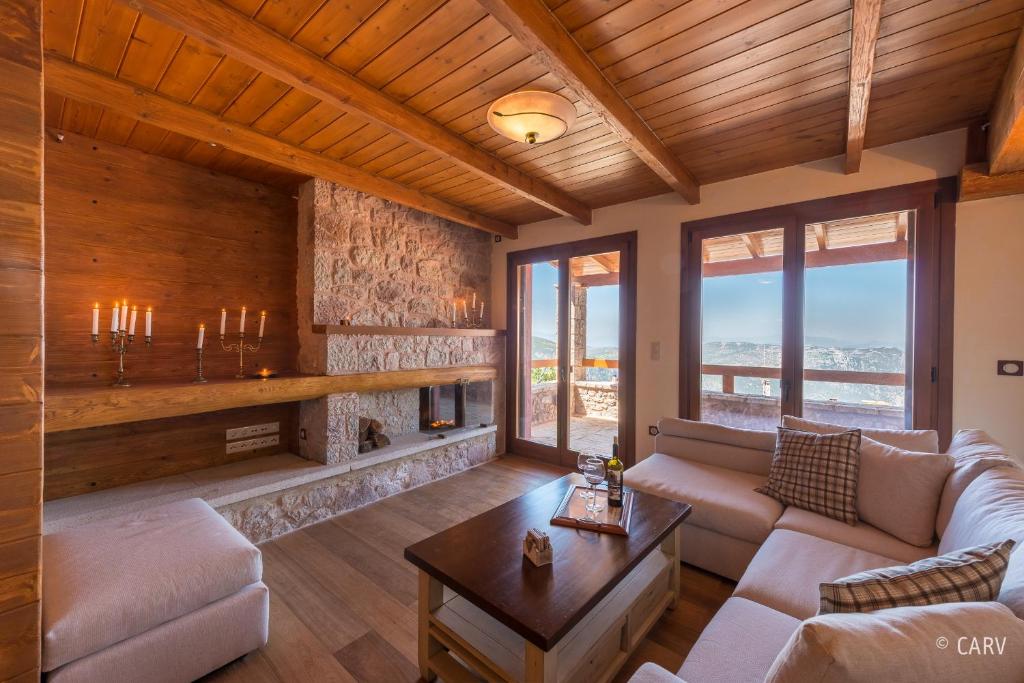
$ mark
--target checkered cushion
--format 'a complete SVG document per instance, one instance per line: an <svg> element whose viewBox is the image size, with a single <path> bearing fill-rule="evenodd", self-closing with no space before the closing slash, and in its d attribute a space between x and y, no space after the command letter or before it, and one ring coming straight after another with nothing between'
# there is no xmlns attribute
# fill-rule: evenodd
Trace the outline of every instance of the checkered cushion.
<svg viewBox="0 0 1024 683"><path fill-rule="evenodd" d="M907 565L866 571L819 586L820 599L819 614L857 612L870 612L882 609L931 605L954 602L986 602L996 600L1009 562L1009 557L1015 541L1007 540L1002 542L973 547L926 559Z"/></svg>
<svg viewBox="0 0 1024 683"><path fill-rule="evenodd" d="M855 526L857 520L856 498L859 470L860 430L853 430L836 434L822 435L780 427L767 481L765 485L754 490L779 500L783 504L805 509Z"/></svg>

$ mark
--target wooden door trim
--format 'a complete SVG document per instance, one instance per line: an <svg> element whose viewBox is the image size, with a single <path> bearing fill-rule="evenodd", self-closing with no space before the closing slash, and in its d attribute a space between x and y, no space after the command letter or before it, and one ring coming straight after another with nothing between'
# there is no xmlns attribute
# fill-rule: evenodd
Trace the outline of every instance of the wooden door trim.
<svg viewBox="0 0 1024 683"><path fill-rule="evenodd" d="M506 408L506 439L509 452L549 460L552 456L551 449L516 438L517 374L518 339L517 270L519 265L547 260L558 260L605 251L620 251L620 338L619 359L620 373L619 396L619 430L620 452L627 467L636 462L636 395L637 245L638 235L636 230L569 242L509 252L507 256L506 289L507 341L506 368ZM562 345L568 346L568 336L560 333L560 366L564 366L569 360L567 353L561 350ZM560 462L565 451L556 449L557 464L575 467L575 463ZM568 296L567 287L560 288L559 309ZM567 311L560 312L559 325L568 325ZM568 401L567 391L563 390L564 400ZM568 430L562 429L566 439Z"/></svg>

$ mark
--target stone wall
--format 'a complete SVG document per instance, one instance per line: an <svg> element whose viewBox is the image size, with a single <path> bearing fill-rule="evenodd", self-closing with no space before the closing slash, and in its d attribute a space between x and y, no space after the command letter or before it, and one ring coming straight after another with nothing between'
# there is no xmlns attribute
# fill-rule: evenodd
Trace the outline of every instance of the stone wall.
<svg viewBox="0 0 1024 683"><path fill-rule="evenodd" d="M339 324L341 320L350 320L352 324L412 327L451 327L451 305L456 298L487 298L490 294L490 260L492 237L486 233L316 178L300 188L298 286L300 334L312 324ZM490 313L485 305L485 319Z"/></svg>
<svg viewBox="0 0 1024 683"><path fill-rule="evenodd" d="M532 385L531 390L532 405L531 424L536 425L554 422L557 418L557 382L544 382Z"/></svg>
<svg viewBox="0 0 1024 683"><path fill-rule="evenodd" d="M388 496L443 478L493 459L495 451L495 436L494 432L394 460L219 508L219 512L235 527L253 542L261 542L368 504Z"/></svg>
<svg viewBox="0 0 1024 683"><path fill-rule="evenodd" d="M573 408L573 414L579 416L587 416L618 419L618 382L596 382L578 381L574 383Z"/></svg>

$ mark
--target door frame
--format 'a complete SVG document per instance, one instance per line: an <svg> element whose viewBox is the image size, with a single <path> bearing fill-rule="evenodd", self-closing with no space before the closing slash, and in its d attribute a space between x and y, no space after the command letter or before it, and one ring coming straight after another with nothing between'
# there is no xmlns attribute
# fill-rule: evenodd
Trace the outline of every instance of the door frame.
<svg viewBox="0 0 1024 683"><path fill-rule="evenodd" d="M701 250L693 245L708 237L779 227L786 229L783 271L784 288L783 361L782 378L789 381L792 389L783 401L783 414L801 415L802 407L803 352L804 258L803 228L806 224L846 217L902 210L916 210L915 239L912 248L913 286L913 344L908 346L908 371L913 373L912 427L919 429L937 429L943 446L949 443L952 433L953 293L956 207L956 178L945 178L813 200L681 223L682 243L681 295L680 300L679 417L699 419L700 400L701 270Z"/></svg>
<svg viewBox="0 0 1024 683"><path fill-rule="evenodd" d="M619 297L619 365L620 371L618 397L620 455L627 467L635 463L636 385L636 323L637 231L632 231L510 252L507 256L506 291L507 328L506 339L506 443L508 452L544 460L549 463L576 469L575 452L568 449L570 361L569 338L569 270L561 264L576 256L620 250ZM558 438L556 447L548 447L518 438L516 428L519 384L517 363L519 352L518 266L527 264L559 260L558 341L559 346L558 387Z"/></svg>

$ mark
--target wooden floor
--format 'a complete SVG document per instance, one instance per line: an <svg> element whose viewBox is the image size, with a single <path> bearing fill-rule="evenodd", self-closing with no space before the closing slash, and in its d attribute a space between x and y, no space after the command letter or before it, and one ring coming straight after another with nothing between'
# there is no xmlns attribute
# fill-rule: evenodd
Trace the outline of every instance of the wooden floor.
<svg viewBox="0 0 1024 683"><path fill-rule="evenodd" d="M516 457L503 457L498 460L262 544L265 582L270 586L271 613L269 645L263 650L249 655L208 676L204 681L228 682L349 681L372 683L398 683L418 680L416 644L416 605L417 573L402 557L404 547L561 476L564 472L538 462ZM683 565L680 607L662 617L615 680L625 681L641 663L652 660L675 672L700 632L734 588L732 582Z"/></svg>

